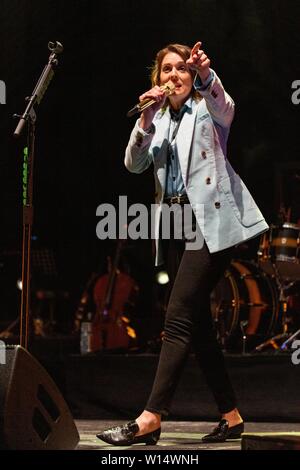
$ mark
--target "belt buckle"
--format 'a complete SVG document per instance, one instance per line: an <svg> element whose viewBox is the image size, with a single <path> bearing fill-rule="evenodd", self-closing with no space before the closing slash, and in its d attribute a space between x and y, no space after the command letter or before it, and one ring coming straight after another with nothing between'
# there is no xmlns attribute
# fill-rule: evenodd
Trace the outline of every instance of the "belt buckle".
<svg viewBox="0 0 300 470"><path fill-rule="evenodd" d="M171 204L177 203L180 204L181 202L181 196L174 196L172 197L171 198L171 202L170 200Z"/></svg>

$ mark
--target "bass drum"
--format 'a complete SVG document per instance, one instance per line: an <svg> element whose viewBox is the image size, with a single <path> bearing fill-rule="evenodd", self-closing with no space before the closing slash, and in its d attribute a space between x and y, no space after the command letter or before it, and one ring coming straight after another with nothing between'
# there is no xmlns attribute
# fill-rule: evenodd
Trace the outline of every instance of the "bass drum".
<svg viewBox="0 0 300 470"><path fill-rule="evenodd" d="M257 265L253 262L244 260L233 260L225 273L211 294L211 305L212 315L216 329L218 339L221 344L223 349L234 352L241 352L243 345L243 335L245 342L246 350L250 351L263 341L280 331L279 318L279 302L276 285L273 279L267 274L261 271Z"/></svg>

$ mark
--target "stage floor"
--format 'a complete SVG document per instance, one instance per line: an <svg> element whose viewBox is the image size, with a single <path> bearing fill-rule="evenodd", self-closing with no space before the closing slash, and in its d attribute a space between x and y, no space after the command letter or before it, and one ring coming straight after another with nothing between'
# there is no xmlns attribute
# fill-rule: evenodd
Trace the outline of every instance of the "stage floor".
<svg viewBox="0 0 300 470"><path fill-rule="evenodd" d="M162 423L162 434L156 446L146 446L142 444L126 447L111 446L103 442L96 437L97 433L109 427L114 426L128 422L123 420L75 420L76 425L80 436L80 441L77 447L78 450L120 451L129 449L137 451L163 451L167 450L178 451L185 451L194 450L198 451L213 450L227 450L236 451L241 450L241 439L228 441L224 443L212 444L205 444L201 442L201 437L210 432L216 423L212 422L176 421L166 421ZM300 424L296 423L261 423L245 422L245 433L292 433L296 432L300 433Z"/></svg>

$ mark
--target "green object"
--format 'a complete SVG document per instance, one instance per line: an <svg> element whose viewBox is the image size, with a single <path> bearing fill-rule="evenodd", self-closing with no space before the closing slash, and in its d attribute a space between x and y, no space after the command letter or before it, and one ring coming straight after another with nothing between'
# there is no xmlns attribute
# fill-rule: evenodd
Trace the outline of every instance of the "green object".
<svg viewBox="0 0 300 470"><path fill-rule="evenodd" d="M23 165L22 184L22 195L23 205L24 207L27 203L28 182L28 147L24 147L23 154Z"/></svg>

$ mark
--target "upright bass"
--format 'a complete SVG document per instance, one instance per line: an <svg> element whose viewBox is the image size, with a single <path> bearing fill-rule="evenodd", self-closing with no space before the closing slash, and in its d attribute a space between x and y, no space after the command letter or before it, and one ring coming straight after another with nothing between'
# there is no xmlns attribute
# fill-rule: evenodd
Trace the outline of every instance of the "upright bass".
<svg viewBox="0 0 300 470"><path fill-rule="evenodd" d="M119 266L121 251L123 246L124 240L119 240L117 246L113 262L109 263L108 273L102 276L96 281L93 294L96 311L93 319L91 347L93 352L105 349L111 350L116 349L128 349L130 344L134 343L136 336L134 329L130 325L130 321L126 314L126 309L133 306L137 296L139 289L135 281L127 274L120 271Z"/></svg>

